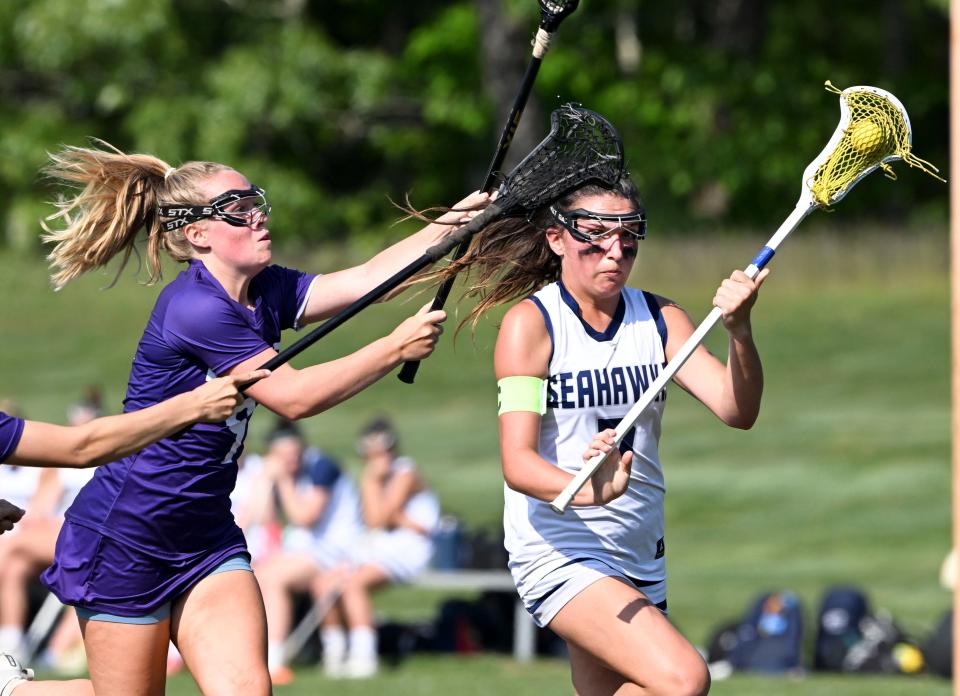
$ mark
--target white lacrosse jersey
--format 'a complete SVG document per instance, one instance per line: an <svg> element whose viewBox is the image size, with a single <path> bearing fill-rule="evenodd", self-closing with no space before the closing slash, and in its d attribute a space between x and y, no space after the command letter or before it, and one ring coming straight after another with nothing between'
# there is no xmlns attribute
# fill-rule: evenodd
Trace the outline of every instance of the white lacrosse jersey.
<svg viewBox="0 0 960 696"><path fill-rule="evenodd" d="M601 334L582 320L578 303L559 280L541 289L530 298L541 311L552 341L547 388L547 412L541 419L539 455L572 474L583 466L582 454L599 430L615 427L665 366L666 327L654 296L638 289L624 288L614 317L607 330ZM664 482L658 451L666 390L657 396L624 439L620 450L630 447L634 453L630 486L624 494L605 506L571 507L561 516L546 503L505 487L505 543L509 556L509 566L521 596L534 598L550 589L548 576L559 568L586 559L598 560L642 585L661 583L665 579L664 538Z"/></svg>

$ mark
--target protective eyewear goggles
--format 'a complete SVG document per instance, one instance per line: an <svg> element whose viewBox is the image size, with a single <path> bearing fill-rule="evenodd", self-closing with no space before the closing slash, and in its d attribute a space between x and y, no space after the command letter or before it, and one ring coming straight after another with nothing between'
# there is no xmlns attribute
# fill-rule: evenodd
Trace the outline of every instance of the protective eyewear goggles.
<svg viewBox="0 0 960 696"><path fill-rule="evenodd" d="M252 185L250 189L241 189L229 190L219 195L205 205L161 204L158 208L159 216L173 218L161 224L164 231L172 231L191 223L204 219L217 218L233 226L241 227L251 225L259 216L268 217L272 209L266 198L264 189Z"/></svg>
<svg viewBox="0 0 960 696"><path fill-rule="evenodd" d="M614 214L598 213L582 209L578 209L567 211L552 206L548 209L555 220L570 232L571 236L578 241L585 243L596 243L608 238L614 233L619 231L623 236L625 240L636 241L644 240L646 233L646 217L643 209L624 214Z"/></svg>

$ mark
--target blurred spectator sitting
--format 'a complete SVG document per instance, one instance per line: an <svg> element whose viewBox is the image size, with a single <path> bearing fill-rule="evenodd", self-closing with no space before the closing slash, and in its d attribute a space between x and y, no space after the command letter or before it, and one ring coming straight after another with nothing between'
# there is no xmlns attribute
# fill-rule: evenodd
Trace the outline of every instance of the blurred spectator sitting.
<svg viewBox="0 0 960 696"><path fill-rule="evenodd" d="M412 460L399 454L397 434L389 420L378 417L361 430L357 448L363 460L360 490L363 518L368 530L351 555L350 563L320 577L314 584L314 592L320 602L339 597L323 620L321 632L324 668L329 675L359 678L371 676L377 672L377 640L370 591L385 584L408 581L427 567L433 552L433 535L439 523L440 508L437 496L426 487Z"/></svg>
<svg viewBox="0 0 960 696"><path fill-rule="evenodd" d="M291 628L293 609L291 592L309 592L312 582L324 571L331 570L346 560L363 531L356 486L333 460L315 448L308 448L295 424L280 419L268 439L268 448L262 459L262 469L277 513L285 522L280 550L257 560L254 566L264 599L268 625L268 664L274 684L289 683L293 676L285 664L289 656L283 654L283 643Z"/></svg>
<svg viewBox="0 0 960 696"><path fill-rule="evenodd" d="M0 466L4 473L0 481L5 497L16 503L17 491L7 488L10 471L30 472L25 478L33 482L34 490L26 507L30 511L18 525L14 533L4 537L0 554L0 649L23 658L23 642L29 610L29 585L37 582L40 574L52 561L56 540L63 522L63 515L79 491L95 473L96 468L44 468ZM45 666L59 671L80 672L85 666L80 629L72 608L67 607L40 661ZM92 385L85 388L82 398L67 409L67 423L72 426L82 425L103 415L101 391Z"/></svg>

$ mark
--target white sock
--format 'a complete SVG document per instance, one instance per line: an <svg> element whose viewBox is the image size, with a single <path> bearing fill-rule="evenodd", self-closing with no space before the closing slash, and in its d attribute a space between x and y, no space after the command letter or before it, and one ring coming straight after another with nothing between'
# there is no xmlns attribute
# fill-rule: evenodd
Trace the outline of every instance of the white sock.
<svg viewBox="0 0 960 696"><path fill-rule="evenodd" d="M347 638L345 630L338 626L336 627L323 627L320 632L323 657L324 662L330 664L343 661L347 650Z"/></svg>
<svg viewBox="0 0 960 696"><path fill-rule="evenodd" d="M12 625L0 626L0 651L15 652L19 650L24 636L23 630L20 626Z"/></svg>
<svg viewBox="0 0 960 696"><path fill-rule="evenodd" d="M368 659L375 660L377 656L377 634L375 628L368 626L363 626L350 629L349 641L350 659Z"/></svg>
<svg viewBox="0 0 960 696"><path fill-rule="evenodd" d="M272 641L268 641L268 669L271 670L277 669L285 664L284 648L282 642Z"/></svg>

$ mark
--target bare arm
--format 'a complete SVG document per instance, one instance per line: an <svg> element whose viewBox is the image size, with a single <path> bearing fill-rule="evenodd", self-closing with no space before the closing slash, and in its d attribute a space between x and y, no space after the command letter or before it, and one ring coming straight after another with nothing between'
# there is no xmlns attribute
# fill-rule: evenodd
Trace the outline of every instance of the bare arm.
<svg viewBox="0 0 960 696"><path fill-rule="evenodd" d="M389 516L389 524L394 527L410 527L422 533L428 532L407 517L404 509L411 498L423 489L423 483L418 472L414 468L395 473L390 479L385 491L384 506Z"/></svg>
<svg viewBox="0 0 960 696"><path fill-rule="evenodd" d="M763 388L763 375L761 361L752 336L750 313L757 296L757 291L769 272L766 268L754 282L741 271L736 271L720 285L713 304L723 310L723 323L728 332L728 357L725 364L700 345L674 377L676 382L700 401L726 424L737 428L750 429L758 417ZM671 359L695 329L689 317L679 306L661 298L663 316L668 328L667 359Z"/></svg>
<svg viewBox="0 0 960 696"><path fill-rule="evenodd" d="M26 421L20 441L8 463L29 466L54 466L81 468L100 465L129 455L196 422L218 422L227 419L244 399L238 388L270 373L262 371L255 373L246 372L230 377L213 380L197 388L145 409L120 415L103 417L78 426L60 426L34 421Z"/></svg>
<svg viewBox="0 0 960 696"><path fill-rule="evenodd" d="M447 317L444 311L428 311L428 304L416 315L404 321L390 335L374 341L346 357L296 370L288 364L280 366L269 376L248 389L248 394L274 412L290 419L298 419L319 413L355 395L405 361L423 359L431 353L442 330L440 323ZM258 355L235 366L230 373L243 372L263 364L277 354L273 349L267 349Z"/></svg>
<svg viewBox="0 0 960 696"><path fill-rule="evenodd" d="M288 522L294 525L306 527L314 525L322 514L329 500L329 492L318 486L311 486L308 490L298 491L295 482L292 477L284 477L276 480L275 487L282 508Z"/></svg>
<svg viewBox="0 0 960 696"><path fill-rule="evenodd" d="M385 450L382 455L367 459L360 482L361 507L364 523L372 529L392 529L400 527L408 527L422 533L428 532L405 515L404 508L412 496L422 489L422 483L418 474L414 469L407 469L394 472L391 467L395 456Z"/></svg>
<svg viewBox="0 0 960 696"><path fill-rule="evenodd" d="M371 529L382 529L387 527L386 515L382 513L382 501L384 482L382 477L365 470L360 480L360 489L361 511L364 524Z"/></svg>
<svg viewBox="0 0 960 696"><path fill-rule="evenodd" d="M490 194L474 193L453 206L454 210L445 214L416 233L392 245L363 264L336 272L320 276L315 279L301 320L302 324L315 322L331 316L349 305L420 257L427 248L439 242L456 228L458 224L475 214L461 212L466 209L486 207Z"/></svg>
<svg viewBox="0 0 960 696"><path fill-rule="evenodd" d="M501 460L505 482L512 489L539 500L552 501L574 477L539 455L540 415L534 412L518 411L499 415L500 444ZM495 375L498 380L510 376L530 376L546 378L548 370L551 346L550 337L539 310L529 301L522 301L509 310L505 316L499 332L494 355ZM614 454L595 476L591 486L583 486L571 503L578 506L604 504L624 491L629 477L630 456L625 457L621 467L620 457ZM609 452L609 436L601 442L595 439L586 452L596 454L598 446ZM620 472L615 483L611 472Z"/></svg>

